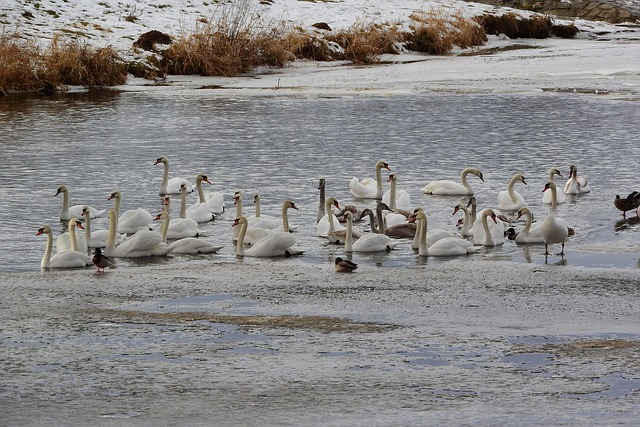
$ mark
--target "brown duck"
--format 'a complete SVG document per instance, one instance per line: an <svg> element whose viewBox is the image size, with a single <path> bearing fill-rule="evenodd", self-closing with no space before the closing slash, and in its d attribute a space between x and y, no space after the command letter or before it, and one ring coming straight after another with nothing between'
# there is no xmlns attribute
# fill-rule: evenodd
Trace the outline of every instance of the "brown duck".
<svg viewBox="0 0 640 427"><path fill-rule="evenodd" d="M614 202L614 206L622 212L623 217L626 218L626 211L630 211L636 209L640 206L640 192L636 191L630 193L626 198L622 198L618 195L615 196ZM638 214L638 212L635 213Z"/></svg>
<svg viewBox="0 0 640 427"><path fill-rule="evenodd" d="M357 264L353 263L352 261L346 260L338 256L335 260L335 271L338 272L348 273L352 272L357 269Z"/></svg>

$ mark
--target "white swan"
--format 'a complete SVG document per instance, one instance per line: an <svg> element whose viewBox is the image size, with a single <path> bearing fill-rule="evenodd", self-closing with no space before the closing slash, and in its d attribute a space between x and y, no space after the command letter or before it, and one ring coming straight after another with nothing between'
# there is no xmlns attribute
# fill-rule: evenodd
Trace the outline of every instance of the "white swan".
<svg viewBox="0 0 640 427"><path fill-rule="evenodd" d="M183 183L180 188L181 198L181 218L188 218L193 220L199 223L203 223L211 221L215 218L209 207L208 203L199 201L192 205L188 207L186 205L186 201L187 185ZM184 217L182 213L184 209ZM199 191L202 191L201 187Z"/></svg>
<svg viewBox="0 0 640 427"><path fill-rule="evenodd" d="M56 196L61 193L63 194L63 200L61 212L60 219L64 221L69 220L74 217L78 218L82 217L82 212L83 208L88 205L79 205L69 206L69 193L68 188L64 185L59 186L55 195ZM93 207L89 206L91 217L94 218L101 216L105 211L105 209L99 210Z"/></svg>
<svg viewBox="0 0 640 427"><path fill-rule="evenodd" d="M86 207L83 211L84 222L85 240L86 244L88 248L100 248L105 247L108 239L109 230L92 230L91 223L92 222L90 216L89 211ZM116 233L116 244L120 243L125 237L124 235Z"/></svg>
<svg viewBox="0 0 640 427"><path fill-rule="evenodd" d="M196 177L196 190L198 194L198 203L206 203L208 206L212 214L222 214L224 211L224 197L222 193L218 192L204 192L202 186L202 182L206 182L213 185L209 180L207 176L203 174L198 174Z"/></svg>
<svg viewBox="0 0 640 427"><path fill-rule="evenodd" d="M547 182L543 190L544 191L550 190L552 194L552 203L550 209L541 226L541 233L544 239L545 245L545 256L549 255L548 248L548 244L562 243L562 251L558 254L564 256L564 246L569 234L568 227L564 221L556 217L557 204L555 201L556 197L557 187L554 182Z"/></svg>
<svg viewBox="0 0 640 427"><path fill-rule="evenodd" d="M122 196L121 192L117 191L113 191L107 200L111 200L115 199L114 209L118 217L117 226L117 233L132 234L140 230L149 229L153 221L153 216L146 210L142 208L132 209L125 211L120 217L120 208Z"/></svg>
<svg viewBox="0 0 640 427"><path fill-rule="evenodd" d="M393 210L397 208L404 209L409 209L411 205L411 199L409 193L405 190L397 190L397 174L393 173L388 176L388 182L390 182L390 189L385 192L382 197L382 202L386 203L389 207Z"/></svg>
<svg viewBox="0 0 640 427"><path fill-rule="evenodd" d="M169 161L167 157L161 156L156 159L154 165L161 163L164 165L164 170L162 179L159 190L159 194L162 196L169 194L180 194L180 187L182 183L186 183L188 192L193 192L193 186L187 180L182 178L176 177L169 179Z"/></svg>
<svg viewBox="0 0 640 427"><path fill-rule="evenodd" d="M340 208L338 201L333 197L328 197L325 202L325 209L327 213L317 224L316 229L316 236L327 237L331 233L335 231L339 231L344 230L344 226L339 222L332 210L332 207Z"/></svg>
<svg viewBox="0 0 640 427"><path fill-rule="evenodd" d="M528 205L520 193L516 192L514 188L516 183L521 182L525 185L527 184L525 178L522 174L517 173L510 179L507 190L500 191L498 194L498 203L499 209L506 211L516 211L523 207L528 207Z"/></svg>
<svg viewBox="0 0 640 427"><path fill-rule="evenodd" d="M168 229L168 223L164 221L160 231L141 230L130 236L116 246L116 239L117 217L115 210L111 209L108 214L109 220L109 236L105 250L105 254L110 257L116 257L131 258L167 255L170 251L169 247L165 242Z"/></svg>
<svg viewBox="0 0 640 427"><path fill-rule="evenodd" d="M555 182L555 175L562 177L561 173L558 169L554 168L549 168L548 181ZM556 191L557 197L556 201L558 204L565 203L566 199L564 192L560 191ZM551 198L552 192L543 192L543 204L551 204Z"/></svg>
<svg viewBox="0 0 640 427"><path fill-rule="evenodd" d="M281 225L281 220L273 216L267 215L262 215L261 210L261 204L260 197L259 193L255 193L254 198L255 214L251 217L246 217L249 222L249 228L260 228L271 229L271 230L279 228Z"/></svg>
<svg viewBox="0 0 640 427"><path fill-rule="evenodd" d="M478 168L465 168L460 175L461 184L448 180L442 180L432 181L422 188L422 192L427 194L442 195L472 195L473 191L467 179L467 174L474 174L484 182L483 174Z"/></svg>
<svg viewBox="0 0 640 427"><path fill-rule="evenodd" d="M170 254L205 254L217 252L223 246L217 246L203 239L194 237L187 237L175 241L168 246ZM157 215L156 220L160 220L169 224L167 228L170 226L170 221L169 212L164 211ZM167 244L167 235L166 232L163 236L163 242Z"/></svg>
<svg viewBox="0 0 640 427"><path fill-rule="evenodd" d="M186 193L181 194L181 207L179 217L172 220L168 228L168 239L179 239L187 237L197 237L202 235L203 231L198 228L198 222L191 218L186 218ZM171 200L170 196L164 196L164 210L170 214L170 206Z"/></svg>
<svg viewBox="0 0 640 427"><path fill-rule="evenodd" d="M255 243L249 248L244 248L244 241L248 224L246 217L242 216L234 220L233 227L241 227L236 245L236 255L241 256L264 257L275 257L297 255L304 253L304 251L293 247L296 242L296 238L290 233L282 231L271 233Z"/></svg>
<svg viewBox="0 0 640 427"><path fill-rule="evenodd" d="M244 242L246 244L252 245L263 238L279 230L275 229L271 229L255 227L249 225L246 232ZM293 201L289 200L285 200L282 204L281 213L282 211L282 217L280 221L281 227L281 231L286 232L291 232L291 228L289 224L288 215L288 210L291 209L299 210Z"/></svg>
<svg viewBox="0 0 640 427"><path fill-rule="evenodd" d="M76 251L87 254L88 250L87 242L84 237L79 239L76 233L76 228L85 229L77 218L71 218L68 223L68 232L60 235L56 239L56 252L58 253L70 251Z"/></svg>
<svg viewBox="0 0 640 427"><path fill-rule="evenodd" d="M590 192L590 187L587 178L583 176L578 176L577 169L576 165L570 165L570 176L568 180L565 185L563 192L566 194L582 194Z"/></svg>
<svg viewBox="0 0 640 427"><path fill-rule="evenodd" d="M316 223L317 225L326 214L325 209L325 188L326 184L324 178L320 178L318 187L319 193L319 204Z"/></svg>
<svg viewBox="0 0 640 427"><path fill-rule="evenodd" d="M418 209L416 213L412 216L411 220L418 222L418 234L419 238L418 247L418 256L459 256L474 253L476 249L470 241L457 237L446 237L438 240L430 245L428 245L428 225L427 216L423 209Z"/></svg>
<svg viewBox="0 0 640 427"><path fill-rule="evenodd" d="M43 234L46 234L47 239L46 248L40 263L41 268L82 268L92 264L92 258L86 254L76 251L68 251L58 253L52 256L53 242L53 233L51 229L48 225L45 225L37 231L36 236Z"/></svg>
<svg viewBox="0 0 640 427"><path fill-rule="evenodd" d="M398 242L393 240L388 236L384 234L369 233L361 236L354 242L353 239L353 232L352 228L353 214L348 211L345 214L347 220L347 224L345 236L345 252L378 252L389 251L393 249L397 246Z"/></svg>
<svg viewBox="0 0 640 427"><path fill-rule="evenodd" d="M475 245L492 246L502 245L504 242L504 225L502 221L498 219L496 213L491 209L484 209L481 216L478 219L474 225L473 230L473 239ZM492 218L492 227L489 226L488 218Z"/></svg>
<svg viewBox="0 0 640 427"><path fill-rule="evenodd" d="M457 214L460 210L464 213L462 227L460 230L460 235L464 237L472 237L471 226L472 222L471 215L468 208L462 202L454 207L453 215Z"/></svg>
<svg viewBox="0 0 640 427"><path fill-rule="evenodd" d="M383 189L381 173L382 168L389 170L391 170L388 164L383 160L379 160L375 165L375 179L367 178L360 180L354 176L350 182L350 190L354 197L366 199L381 199L383 194Z"/></svg>
<svg viewBox="0 0 640 427"><path fill-rule="evenodd" d="M529 208L524 207L519 210L516 222L521 216L526 215L527 217L526 224L524 228L516 235L515 239L516 243L545 243L544 239L541 233L541 223L532 223L533 217L532 213Z"/></svg>

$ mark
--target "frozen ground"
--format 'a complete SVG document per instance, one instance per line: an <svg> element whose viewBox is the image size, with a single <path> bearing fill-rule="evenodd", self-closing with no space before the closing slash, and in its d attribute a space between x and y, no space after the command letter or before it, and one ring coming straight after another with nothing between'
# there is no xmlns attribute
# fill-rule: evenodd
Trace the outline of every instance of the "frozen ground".
<svg viewBox="0 0 640 427"><path fill-rule="evenodd" d="M152 266L96 274L92 271L4 274L0 307L0 382L1 424L6 425L310 425L630 425L638 425L640 395L639 270L585 269L554 265L539 266L488 261L415 264L411 269L365 266L349 276L334 273L331 264L303 266L293 262L247 259L229 263L195 262L175 268Z"/></svg>

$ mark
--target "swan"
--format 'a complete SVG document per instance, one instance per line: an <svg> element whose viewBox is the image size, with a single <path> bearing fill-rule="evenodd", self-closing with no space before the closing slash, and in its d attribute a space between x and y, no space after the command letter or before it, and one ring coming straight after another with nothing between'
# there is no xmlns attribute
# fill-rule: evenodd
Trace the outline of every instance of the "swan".
<svg viewBox="0 0 640 427"><path fill-rule="evenodd" d="M397 190L397 173L391 173L388 178L388 182L390 182L390 189L385 192L382 197L382 202L386 203L393 211L397 208L404 209L409 209L411 204L411 200L410 196L408 192L404 190Z"/></svg>
<svg viewBox="0 0 640 427"><path fill-rule="evenodd" d="M239 218L239 217L243 216L243 199L242 192L239 190L234 193L233 199L235 208L235 218ZM232 236L234 240L237 240L240 232L240 227L232 227Z"/></svg>
<svg viewBox="0 0 640 427"><path fill-rule="evenodd" d="M255 213L253 217L247 217L249 224L249 228L255 227L260 228L271 229L275 229L279 228L281 224L281 220L273 216L261 214L261 204L260 197L259 193L254 193L254 199Z"/></svg>
<svg viewBox="0 0 640 427"><path fill-rule="evenodd" d="M498 203L499 209L506 211L516 211L523 207L529 207L521 194L514 189L516 183L521 182L525 185L527 185L524 175L517 173L510 180L507 189L499 192L498 195Z"/></svg>
<svg viewBox="0 0 640 427"><path fill-rule="evenodd" d="M361 236L354 243L352 226L353 216L351 212L346 212L347 224L344 245L345 243L345 252L376 252L389 251L393 249L397 246L398 242L394 242L390 237L384 234L369 233Z"/></svg>
<svg viewBox="0 0 640 427"><path fill-rule="evenodd" d="M555 175L562 177L561 173L558 169L554 168L550 168L548 175L548 181L551 181L555 182ZM564 192L558 190L557 194L557 198L556 202L559 204L566 202L566 198ZM551 204L551 192L543 192L543 204Z"/></svg>
<svg viewBox="0 0 640 427"><path fill-rule="evenodd" d="M239 226L240 230L236 246L236 256L269 257L275 257L297 255L304 253L304 251L294 248L297 239L290 233L282 231L271 233L255 243L249 248L244 248L244 241L248 225L248 221L246 217L242 216L234 220L233 227Z"/></svg>
<svg viewBox="0 0 640 427"><path fill-rule="evenodd" d="M78 218L82 216L82 212L83 208L88 205L79 205L69 206L69 193L68 188L64 185L59 186L55 195L56 196L62 193L63 197L62 210L61 209L60 219L64 221L69 220L74 217ZM93 207L89 206L90 212L92 218L96 218L102 215L105 211L105 209L99 210Z"/></svg>
<svg viewBox="0 0 640 427"><path fill-rule="evenodd" d="M329 229L326 236L325 236L330 243L341 244L345 244L346 239L348 234L352 240L358 240L361 236L361 234L353 231L354 230L349 231L343 228L341 224L337 222L336 218L329 218ZM332 206L336 206L339 210L338 202L333 197L329 197L326 202L326 208L330 211ZM345 219L349 214L353 220L353 213L350 211L344 211ZM340 229L335 228L340 226Z"/></svg>
<svg viewBox="0 0 640 427"><path fill-rule="evenodd" d="M474 225L473 230L474 245L493 246L503 245L504 241L504 225L502 221L498 219L496 213L491 209L484 209L481 216ZM488 220L489 216L492 219L493 223L490 228Z"/></svg>
<svg viewBox="0 0 640 427"><path fill-rule="evenodd" d="M387 162L380 160L375 165L375 179L367 178L360 180L354 176L350 182L350 190L354 197L366 199L381 199L383 194L383 190L381 172L382 168L389 170L391 170Z"/></svg>
<svg viewBox="0 0 640 427"><path fill-rule="evenodd" d="M40 263L41 268L82 268L92 264L92 258L86 254L76 251L71 251L59 252L52 256L53 242L53 234L52 229L47 224L37 230L36 236L45 234L47 238L46 248Z"/></svg>
<svg viewBox="0 0 640 427"><path fill-rule="evenodd" d="M357 264L349 260L344 259L340 257L336 257L335 262L334 260L335 270L337 272L341 272L348 273L352 272L357 269Z"/></svg>
<svg viewBox="0 0 640 427"><path fill-rule="evenodd" d="M224 197L222 193L218 192L210 192L204 193L202 186L202 182L206 182L213 185L209 180L207 176L203 174L198 174L196 177L196 190L198 194L198 203L206 203L208 206L212 214L222 214L224 211Z"/></svg>
<svg viewBox="0 0 640 427"><path fill-rule="evenodd" d="M203 223L211 221L215 219L215 218L210 209L209 205L205 202L201 202L199 201L192 205L187 208L186 201L187 185L183 183L180 187L181 201L181 211L180 218L188 218L193 220L199 223Z"/></svg>
<svg viewBox="0 0 640 427"><path fill-rule="evenodd" d="M457 235L453 232L449 231L439 228L431 229L427 230L426 241L428 248L439 240L450 237L454 237ZM422 207L419 207L414 210L413 214L409 217L410 225L416 225L416 232L412 241L412 249L419 249L420 233L421 222L414 219L418 212L424 211Z"/></svg>
<svg viewBox="0 0 640 427"><path fill-rule="evenodd" d="M186 218L186 192L183 192L181 196L181 207L179 217L172 220L168 228L168 238L173 240L188 237L197 237L202 235L203 231L198 228L198 222L191 218ZM168 196L164 196L164 210L168 213L170 213L170 208L171 198Z"/></svg>
<svg viewBox="0 0 640 427"><path fill-rule="evenodd" d="M91 227L91 220L89 211L86 207L83 211L83 216L85 220L84 226L85 232L85 240L87 248L100 248L105 247L108 239L109 231L107 230L101 230L93 231ZM125 237L125 236L116 232L116 243L120 243Z"/></svg>
<svg viewBox="0 0 640 427"><path fill-rule="evenodd" d="M249 225L246 232L244 243L251 245L255 243L259 240L277 231L276 229L270 229L255 227ZM288 215L288 210L291 209L299 210L293 201L289 200L285 200L282 205L282 219L280 220L281 226L283 232L291 232L291 227L289 226Z"/></svg>
<svg viewBox="0 0 640 427"><path fill-rule="evenodd" d="M217 252L223 246L217 246L209 242L199 238L193 237L187 237L175 241L167 246L170 250L169 253L174 254L205 254ZM170 221L169 212L164 211L157 215L156 220L160 220L169 224L170 228ZM166 232L163 236L163 242L167 244L167 235Z"/></svg>
<svg viewBox="0 0 640 427"><path fill-rule="evenodd" d="M428 227L427 214L420 208L410 219L410 221L418 221L419 238L418 251L418 256L457 256L470 254L475 252L475 249L470 241L457 237L446 237L438 240L429 246L427 239Z"/></svg>
<svg viewBox="0 0 640 427"><path fill-rule="evenodd" d="M187 180L182 178L176 177L169 179L169 161L167 157L161 156L156 159L154 165L161 163L164 165L164 170L162 179L159 190L160 197L169 194L180 194L180 187L183 183L187 185L188 192L193 192L193 186Z"/></svg>
<svg viewBox="0 0 640 427"><path fill-rule="evenodd" d="M516 222L521 216L526 215L527 217L526 224L524 228L516 235L515 239L516 243L544 243L545 241L541 233L541 224L539 223L532 224L533 217L532 213L529 208L524 207L519 210Z"/></svg>
<svg viewBox="0 0 640 427"><path fill-rule="evenodd" d="M583 176L578 176L577 171L577 167L574 165L570 165L570 176L565 185L563 192L566 194L582 194L590 192L590 187L587 178Z"/></svg>
<svg viewBox="0 0 640 427"><path fill-rule="evenodd" d="M112 209L108 213L109 223L109 236L105 250L105 254L110 257L135 258L139 257L164 256L170 252L170 248L165 242L168 229L168 222L163 222L160 232L148 230L141 230L130 236L116 246L117 213Z"/></svg>
<svg viewBox="0 0 640 427"><path fill-rule="evenodd" d="M555 183L550 181L546 183L543 191L551 190L552 196L552 201L550 209L541 226L541 233L544 239L545 247L545 256L549 256L548 247L549 244L560 243L562 244L562 249L559 255L564 256L564 246L569 234L569 230L565 222L561 219L557 218L556 214L557 206L556 197L557 187Z"/></svg>
<svg viewBox="0 0 640 427"><path fill-rule="evenodd" d="M56 242L56 252L58 253L70 251L76 251L87 254L88 250L86 238L78 239L76 232L76 228L85 229L77 218L71 218L68 223L68 232L57 237Z"/></svg>
<svg viewBox="0 0 640 427"><path fill-rule="evenodd" d="M325 189L326 183L324 178L320 178L318 187L319 193L319 202L316 225L317 224L321 221L321 219L326 215L325 206Z"/></svg>
<svg viewBox="0 0 640 427"><path fill-rule="evenodd" d="M636 210L636 215L638 215L637 207L640 207L640 192L634 191L627 196L627 197L623 199L618 195L616 195L614 201L614 205L618 210L622 211L623 218L626 218L626 212L629 211Z"/></svg>
<svg viewBox="0 0 640 427"><path fill-rule="evenodd" d="M438 195L472 195L473 191L467 180L467 175L470 174L476 175L480 180L484 182L483 174L478 168L465 168L460 175L461 184L448 180L439 180L428 183L422 190L422 193Z"/></svg>
<svg viewBox="0 0 640 427"><path fill-rule="evenodd" d="M378 228L383 230L384 234L390 237L397 238L414 238L416 231L416 224L411 224L405 221L404 223L394 225L390 227L385 226L385 219L383 213L384 209L388 210L389 208L385 203L379 202L376 208L376 214L375 219L372 211L368 208L363 210L360 217L368 216L369 218L371 229L373 233L379 233ZM376 223L379 225L376 229Z"/></svg>
<svg viewBox="0 0 640 427"><path fill-rule="evenodd" d="M454 207L453 215L457 214L460 211L462 211L464 215L462 225L462 227L460 231L460 235L464 237L472 237L472 232L470 231L472 222L471 215L468 209L464 204L460 203Z"/></svg>
<svg viewBox="0 0 640 427"><path fill-rule="evenodd" d="M104 272L107 267L111 268L115 268L116 264L114 260L107 256L102 253L101 248L96 247L92 260L93 264L97 267L97 272Z"/></svg>
<svg viewBox="0 0 640 427"><path fill-rule="evenodd" d="M149 229L153 221L153 217L147 210L140 208L125 211L120 217L120 208L122 196L121 191L113 191L107 200L111 200L115 199L114 209L118 217L117 226L117 233L132 234L140 230Z"/></svg>
<svg viewBox="0 0 640 427"><path fill-rule="evenodd" d="M328 213L317 223L316 230L316 236L327 237L331 233L335 231L339 231L344 230L344 226L338 221L335 215L332 210L332 207L340 208L338 201L333 197L328 197L325 202L325 211Z"/></svg>

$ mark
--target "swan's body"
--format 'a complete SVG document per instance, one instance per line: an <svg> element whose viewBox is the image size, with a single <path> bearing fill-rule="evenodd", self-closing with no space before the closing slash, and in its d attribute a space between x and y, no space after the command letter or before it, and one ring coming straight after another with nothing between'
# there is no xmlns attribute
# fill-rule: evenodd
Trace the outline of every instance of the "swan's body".
<svg viewBox="0 0 640 427"><path fill-rule="evenodd" d="M522 195L515 190L515 183L521 182L526 185L525 177L521 174L515 174L510 180L507 189L499 192L498 195L498 204L500 209L506 211L515 211L528 206Z"/></svg>
<svg viewBox="0 0 640 427"><path fill-rule="evenodd" d="M167 157L163 156L157 158L154 164L155 165L162 163L164 167L163 175L159 190L160 196L171 194L179 194L181 186L184 183L187 187L188 192L193 192L193 185L187 180L182 178L176 177L169 179L169 161Z"/></svg>
<svg viewBox="0 0 640 427"><path fill-rule="evenodd" d="M521 216L526 215L527 217L526 224L524 228L516 235L515 239L516 243L544 243L545 241L542 235L541 230L541 224L532 222L533 218L532 214L529 208L521 208L518 212L518 217L515 219L518 220Z"/></svg>
<svg viewBox="0 0 640 427"><path fill-rule="evenodd" d="M198 228L198 222L192 218L186 218L186 193L184 190L181 196L181 207L179 217L170 221L167 233L168 239L174 240L189 237L197 237L202 235L203 231ZM165 207L165 211L170 214L170 204L171 200L169 196L165 196L164 201Z"/></svg>
<svg viewBox="0 0 640 427"><path fill-rule="evenodd" d="M352 226L353 216L351 212L346 212L347 223L345 239L345 252L376 252L389 251L395 248L398 243L393 241L390 237L384 234L377 234L373 233L361 235L354 243L352 233L353 233Z"/></svg>
<svg viewBox="0 0 640 427"><path fill-rule="evenodd" d="M111 268L115 268L116 264L114 260L102 253L101 249L98 247L96 247L92 260L93 264L97 267L97 272L104 272L107 267Z"/></svg>
<svg viewBox="0 0 640 427"><path fill-rule="evenodd" d="M204 192L202 185L203 181L213 185L209 180L207 176L203 174L198 174L196 177L196 190L198 194L198 202L192 206L199 204L206 204L208 207L211 214L222 214L224 211L224 197L222 193L218 192Z"/></svg>
<svg viewBox="0 0 640 427"><path fill-rule="evenodd" d="M53 233L51 229L47 224L39 229L35 236L46 234L47 240L45 251L41 260L40 268L83 268L92 264L92 258L86 254L76 251L72 251L60 252L52 256L53 242Z"/></svg>
<svg viewBox="0 0 640 427"><path fill-rule="evenodd" d="M249 225L246 231L244 242L246 244L252 245L271 234L279 231L276 229L269 229L256 227L252 227L249 220ZM288 210L293 209L298 210L298 209L294 202L289 200L285 200L282 205L282 217L279 221L282 232L291 232L291 228L289 224L288 215Z"/></svg>
<svg viewBox="0 0 640 427"><path fill-rule="evenodd" d="M340 209L338 201L332 197L328 197L325 202L325 209L327 213L317 224L316 228L316 232L317 236L323 237L327 237L331 233L335 231L340 231L344 230L344 226L342 226L336 217L332 210L332 207L337 207L335 208Z"/></svg>
<svg viewBox="0 0 640 427"><path fill-rule="evenodd" d="M381 172L382 168L390 170L389 165L383 160L379 160L375 166L375 179L367 178L360 180L354 176L349 184L350 190L354 197L366 199L381 199L383 195L383 190Z"/></svg>
<svg viewBox="0 0 640 427"><path fill-rule="evenodd" d="M548 176L548 182L555 182L555 175L562 177L561 172L555 168L550 168ZM556 191L557 197L556 201L558 204L565 203L566 199L565 195L563 191ZM552 200L551 201L552 192L543 192L543 204L551 204Z"/></svg>
<svg viewBox="0 0 640 427"><path fill-rule="evenodd" d="M418 222L418 233L419 237L418 248L418 256L457 256L466 255L475 252L473 244L467 240L456 237L448 237L440 239L429 246L427 241L428 223L426 213L420 208L411 219Z"/></svg>
<svg viewBox="0 0 640 427"><path fill-rule="evenodd" d="M371 229L373 233L379 233L378 229L382 229L384 234L390 237L397 238L415 238L417 228L416 224L405 222L400 224L396 224L390 227L385 226L385 218L383 214L384 209L390 209L385 203L381 202L377 204L375 219L373 213L369 208L362 210L361 217L369 216L369 218ZM375 226L377 221L378 227Z"/></svg>
<svg viewBox="0 0 640 427"><path fill-rule="evenodd" d="M180 188L181 200L181 213L184 208L184 215L181 214L180 218L188 218L200 223L205 223L214 220L214 216L210 209L209 204L200 200L204 200L204 194L202 198L199 195L199 201L188 207L186 205L187 184L182 183ZM206 176L199 174L196 179L196 182L200 181L199 193L202 193L201 181L205 178L208 183L208 180ZM197 183L195 187L199 187Z"/></svg>
<svg viewBox="0 0 640 427"><path fill-rule="evenodd" d="M169 253L174 254L205 254L217 252L223 246L217 246L200 238L192 237L188 237L177 240L168 245ZM170 221L169 212L164 211L158 215L156 219L163 221L163 226L165 222L170 225ZM163 236L163 242L167 244L167 232Z"/></svg>
<svg viewBox="0 0 640 427"><path fill-rule="evenodd" d="M557 204L555 201L557 189L555 182L547 182L543 191L551 190L552 194L552 202L551 207L541 226L541 233L544 239L545 245L545 256L549 255L548 248L548 244L562 243L562 249L559 255L564 255L564 246L569 234L569 229L564 221L556 217Z"/></svg>
<svg viewBox="0 0 640 427"><path fill-rule="evenodd" d="M474 245L493 246L503 245L504 241L504 225L501 220L497 218L497 214L491 209L484 209L480 217L474 225L473 230ZM488 219L492 218L492 224L490 227Z"/></svg>
<svg viewBox="0 0 640 427"><path fill-rule="evenodd" d="M132 234L140 230L149 229L153 221L153 217L147 210L140 208L125 211L120 217L120 207L122 196L121 192L115 190L108 199L109 200L115 199L114 210L119 217L117 223L117 233Z"/></svg>
<svg viewBox="0 0 640 427"><path fill-rule="evenodd" d="M570 165L570 176L564 187L563 193L568 194L579 194L590 193L590 188L587 178L583 176L578 176L577 169L576 165Z"/></svg>
<svg viewBox="0 0 640 427"><path fill-rule="evenodd" d="M422 188L422 192L427 194L442 195L473 195L473 190L468 182L467 177L468 174L474 174L484 182L483 174L478 168L465 168L460 174L461 183L448 180L442 180L432 181Z"/></svg>
<svg viewBox="0 0 640 427"><path fill-rule="evenodd" d="M302 251L293 247L296 242L295 237L290 233L282 231L272 233L255 243L249 248L244 248L244 241L248 224L246 217L242 216L235 219L233 227L241 227L236 245L236 255L241 256L264 257L278 257L302 254Z"/></svg>
<svg viewBox="0 0 640 427"><path fill-rule="evenodd" d="M460 235L464 237L472 237L471 226L472 222L471 215L468 209L463 203L456 205L454 209L453 214L454 215L461 210L462 210L464 214L462 226L460 230Z"/></svg>
<svg viewBox="0 0 640 427"><path fill-rule="evenodd" d="M357 269L357 264L349 260L344 259L340 257L336 257L335 262L334 260L335 270L336 272L349 273L350 273Z"/></svg>
<svg viewBox="0 0 640 427"><path fill-rule="evenodd" d="M85 236L85 240L87 248L101 248L106 246L109 234L109 230L92 230L91 219L89 214L89 210L85 208L83 211L84 220ZM125 237L124 235L116 233L116 243L120 243Z"/></svg>
<svg viewBox="0 0 640 427"><path fill-rule="evenodd" d="M397 174L393 173L388 176L388 182L390 182L390 189L385 192L382 197L382 202L386 203L389 207L393 210L397 208L402 209L409 209L411 205L411 200L410 196L408 192L404 190L397 190Z"/></svg>
<svg viewBox="0 0 640 427"><path fill-rule="evenodd" d="M254 201L255 213L253 217L247 217L249 224L249 228L262 228L272 230L280 228L281 224L281 220L273 216L267 215L262 215L261 210L261 202L259 193L254 193Z"/></svg>
<svg viewBox="0 0 640 427"><path fill-rule="evenodd" d="M57 190L55 196L61 193L63 194L63 200L61 212L60 217L61 220L65 221L75 217L78 218L82 217L82 211L86 205L79 205L69 206L69 193L68 189L65 185L61 185ZM95 218L101 216L105 211L105 209L99 210L91 206L88 206L91 214L91 218Z"/></svg>
<svg viewBox="0 0 640 427"><path fill-rule="evenodd" d="M169 246L165 243L168 229L168 223L164 222L160 231L141 230L126 239L116 246L116 239L117 217L114 209L109 212L109 237L105 251L106 255L112 257L135 258L139 257L162 256L167 255L170 251Z"/></svg>
<svg viewBox="0 0 640 427"><path fill-rule="evenodd" d="M68 225L68 232L57 237L56 242L56 252L58 253L70 251L76 251L87 254L88 250L87 241L85 238L78 238L76 232L76 228L84 228L78 219L74 217L69 220Z"/></svg>

